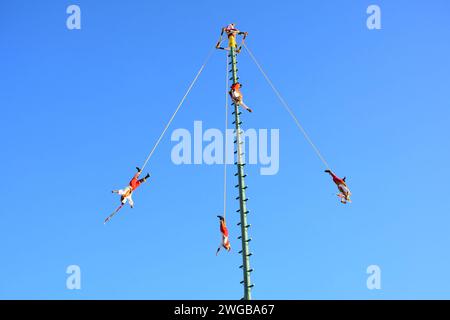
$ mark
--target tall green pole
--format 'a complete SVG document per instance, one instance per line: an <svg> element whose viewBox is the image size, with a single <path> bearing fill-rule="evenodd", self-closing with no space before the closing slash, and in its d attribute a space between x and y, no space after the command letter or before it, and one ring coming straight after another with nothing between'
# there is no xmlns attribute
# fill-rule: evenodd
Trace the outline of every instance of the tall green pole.
<svg viewBox="0 0 450 320"><path fill-rule="evenodd" d="M236 155L236 160L238 183L239 194L238 198L239 202L240 223L238 224L241 228L241 235L240 237L242 245L242 250L239 252L242 256L242 264L240 267L243 271L243 279L242 283L244 287L244 300L251 300L251 289L253 286L250 279L250 273L253 271L250 267L250 259L251 254L249 248L249 243L251 240L248 236L248 229L250 226L247 222L247 217L248 211L246 207L247 198L245 190L247 189L245 182L245 178L244 169L245 163L243 159L243 146L241 126L239 106L234 103L233 102L234 108L236 139L235 138L236 147L235 151ZM232 77L233 84L238 83L236 48L230 45L231 70L230 70Z"/></svg>

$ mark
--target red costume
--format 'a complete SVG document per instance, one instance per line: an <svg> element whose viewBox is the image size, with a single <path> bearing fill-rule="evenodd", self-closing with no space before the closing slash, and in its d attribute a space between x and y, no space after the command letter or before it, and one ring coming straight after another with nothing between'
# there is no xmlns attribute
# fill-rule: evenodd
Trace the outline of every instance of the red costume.
<svg viewBox="0 0 450 320"><path fill-rule="evenodd" d="M145 178L139 179L138 179L142 171L138 168L136 168L138 172L137 172L129 183L129 185L123 189L115 190L111 191L114 193L118 193L121 197L121 203L124 204L128 201L131 207L133 207L134 203L132 197L133 192L144 182L151 176L148 173Z"/></svg>
<svg viewBox="0 0 450 320"><path fill-rule="evenodd" d="M243 101L243 95L240 90L241 86L241 84L237 82L231 85L231 89L229 92L230 95L234 103L243 107L247 110L247 111L252 112L252 109L247 106Z"/></svg>
<svg viewBox="0 0 450 320"><path fill-rule="evenodd" d="M220 230L222 234L222 241L216 252L216 256L222 247L229 251L231 250L231 246L229 240L229 234L224 217L220 216L217 217L220 219Z"/></svg>
<svg viewBox="0 0 450 320"><path fill-rule="evenodd" d="M241 87L240 83L235 83L231 85L231 90L233 90L237 92L240 97L243 97L242 93L240 91L240 87Z"/></svg>
<svg viewBox="0 0 450 320"><path fill-rule="evenodd" d="M137 187L139 187L141 185L141 181L138 178L140 174L140 172L137 172L130 182L129 184L133 192Z"/></svg>
<svg viewBox="0 0 450 320"><path fill-rule="evenodd" d="M325 172L330 174L332 178L334 183L337 185L338 189L341 193L337 194L343 204L344 203L351 202L350 198L351 194L351 193L345 181L346 179L345 177L342 179L335 175L332 171L327 169Z"/></svg>
<svg viewBox="0 0 450 320"><path fill-rule="evenodd" d="M337 176L332 172L330 171L329 173L332 177L334 182L337 186L342 185L340 184L346 185L345 181L345 177L344 179L342 179Z"/></svg>
<svg viewBox="0 0 450 320"><path fill-rule="evenodd" d="M229 235L228 228L227 230L226 224L224 220L221 220L220 223L220 230L222 234L226 237L230 236ZM229 245L229 242L228 243Z"/></svg>

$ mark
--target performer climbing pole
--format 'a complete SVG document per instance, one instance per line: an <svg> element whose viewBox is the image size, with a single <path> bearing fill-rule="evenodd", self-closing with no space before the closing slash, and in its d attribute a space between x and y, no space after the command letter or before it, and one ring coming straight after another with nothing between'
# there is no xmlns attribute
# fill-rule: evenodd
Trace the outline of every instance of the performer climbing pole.
<svg viewBox="0 0 450 320"><path fill-rule="evenodd" d="M250 226L247 222L247 215L249 212L246 205L247 203L245 178L244 169L245 164L243 158L243 146L240 115L239 104L237 100L232 100L233 110L235 129L236 159L237 173L234 175L238 177L238 183L237 187L239 192L237 199L239 200L239 209L236 211L240 213L240 221L238 225L241 227L241 236L237 239L241 239L242 249L239 253L242 255L242 264L240 267L243 271L243 279L241 282L244 288L244 300L251 300L251 288L255 285L251 284L250 274L254 270L250 268L250 254L249 243L251 240L248 236L248 229ZM248 33L239 31L234 24L231 24L222 29L221 37L216 46L217 49L227 50L230 59L231 71L231 79L234 85L238 83L237 55L240 51L240 45L238 48L236 41L236 36L243 36L242 41L244 41ZM228 48L221 48L222 36L225 32L228 37Z"/></svg>

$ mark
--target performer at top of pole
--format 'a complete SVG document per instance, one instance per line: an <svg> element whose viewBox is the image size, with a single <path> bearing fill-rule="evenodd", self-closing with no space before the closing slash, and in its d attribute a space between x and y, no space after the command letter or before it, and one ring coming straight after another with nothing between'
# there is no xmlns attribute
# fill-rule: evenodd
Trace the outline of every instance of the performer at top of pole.
<svg viewBox="0 0 450 320"><path fill-rule="evenodd" d="M236 24L232 23L227 26L222 28L221 34L218 43L217 41L216 48L219 49L226 50L230 50L230 48L235 48L237 53L239 53L241 49L242 44L248 34L248 32L243 32L236 28ZM223 40L223 34L226 33L228 38L229 47L225 48L221 47L221 43ZM236 42L236 38L239 34L243 36L241 45L238 48Z"/></svg>

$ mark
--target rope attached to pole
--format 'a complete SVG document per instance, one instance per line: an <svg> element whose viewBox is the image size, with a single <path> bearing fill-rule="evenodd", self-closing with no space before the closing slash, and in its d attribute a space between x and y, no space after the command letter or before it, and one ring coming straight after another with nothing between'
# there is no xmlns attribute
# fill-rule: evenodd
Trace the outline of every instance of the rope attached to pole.
<svg viewBox="0 0 450 320"><path fill-rule="evenodd" d="M225 94L225 128L224 135L225 133L224 146L224 175L223 196L223 215L225 219L226 217L226 211L227 189L227 142L228 117L228 88L229 84L228 71L229 58L227 53L226 58L226 72L225 76L226 80L225 83L226 87Z"/></svg>
<svg viewBox="0 0 450 320"><path fill-rule="evenodd" d="M141 168L142 172L155 151L173 120L180 109L191 90L199 77L210 58L215 48L216 47L213 47L207 56L207 57L188 88L185 94L178 105L175 111L169 120L164 129L160 135L151 151L145 161Z"/></svg>
<svg viewBox="0 0 450 320"><path fill-rule="evenodd" d="M313 142L309 136L306 131L300 123L290 106L289 106L280 93L275 87L270 79L264 71L261 66L256 59L252 52L244 42L243 45L258 68L264 77L275 93L282 104L293 119L297 126L300 130L317 155L328 170L329 166L328 163L322 155L317 146Z"/></svg>

